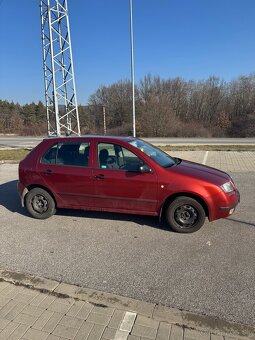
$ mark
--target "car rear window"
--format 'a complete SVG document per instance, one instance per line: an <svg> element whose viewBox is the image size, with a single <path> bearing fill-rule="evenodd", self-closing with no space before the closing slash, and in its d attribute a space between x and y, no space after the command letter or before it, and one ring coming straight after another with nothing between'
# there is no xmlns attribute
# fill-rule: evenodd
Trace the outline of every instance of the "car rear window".
<svg viewBox="0 0 255 340"><path fill-rule="evenodd" d="M47 164L60 165L67 166L65 165L74 166L88 166L89 155L89 151L90 147L89 143L81 142L80 143L74 142L66 142L62 143L57 143L50 147L46 152L42 158L41 161L42 164Z"/></svg>

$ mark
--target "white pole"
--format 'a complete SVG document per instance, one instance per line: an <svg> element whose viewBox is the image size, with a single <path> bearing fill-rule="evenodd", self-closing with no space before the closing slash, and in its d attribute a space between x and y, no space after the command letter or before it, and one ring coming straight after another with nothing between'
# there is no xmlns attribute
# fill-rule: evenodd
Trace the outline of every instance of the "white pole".
<svg viewBox="0 0 255 340"><path fill-rule="evenodd" d="M136 137L136 133L135 110L135 85L134 66L134 48L133 29L133 15L132 0L130 0L130 35L131 53L131 69L132 87L132 94L133 112L133 137Z"/></svg>
<svg viewBox="0 0 255 340"><path fill-rule="evenodd" d="M103 107L103 119L104 131L104 135L106 135L106 110L104 104Z"/></svg>

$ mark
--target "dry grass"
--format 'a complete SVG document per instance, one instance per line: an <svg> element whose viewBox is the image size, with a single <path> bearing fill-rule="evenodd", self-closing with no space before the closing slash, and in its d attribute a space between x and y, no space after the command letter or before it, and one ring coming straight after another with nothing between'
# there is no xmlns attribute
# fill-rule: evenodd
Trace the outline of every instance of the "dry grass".
<svg viewBox="0 0 255 340"><path fill-rule="evenodd" d="M25 149L3 149L1 150L0 151L0 161L7 160L19 161L23 159L30 151L31 150Z"/></svg>

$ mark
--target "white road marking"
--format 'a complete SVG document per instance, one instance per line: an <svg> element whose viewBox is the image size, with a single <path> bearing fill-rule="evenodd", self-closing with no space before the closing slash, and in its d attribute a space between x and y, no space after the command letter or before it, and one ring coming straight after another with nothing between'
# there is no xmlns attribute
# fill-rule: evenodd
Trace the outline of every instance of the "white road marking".
<svg viewBox="0 0 255 340"><path fill-rule="evenodd" d="M130 333L134 324L137 314L133 312L126 312L123 319L121 324L115 335L114 340L127 340L128 336Z"/></svg>
<svg viewBox="0 0 255 340"><path fill-rule="evenodd" d="M206 163L209 151L206 151L204 156L202 164L205 165Z"/></svg>

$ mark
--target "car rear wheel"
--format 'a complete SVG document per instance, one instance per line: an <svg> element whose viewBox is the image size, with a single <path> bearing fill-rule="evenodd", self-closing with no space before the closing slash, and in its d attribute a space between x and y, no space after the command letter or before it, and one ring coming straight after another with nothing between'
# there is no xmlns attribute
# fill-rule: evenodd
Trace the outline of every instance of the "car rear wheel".
<svg viewBox="0 0 255 340"><path fill-rule="evenodd" d="M50 217L55 214L56 210L55 202L51 195L45 190L41 188L37 187L30 190L25 197L25 205L29 213L34 217L38 219L46 219Z"/></svg>
<svg viewBox="0 0 255 340"><path fill-rule="evenodd" d="M180 196L182 197L178 197L168 205L166 212L166 218L169 225L174 231L182 233L191 233L196 231L200 229L204 224L206 215L204 209L200 203L196 200L192 198L184 196Z"/></svg>

